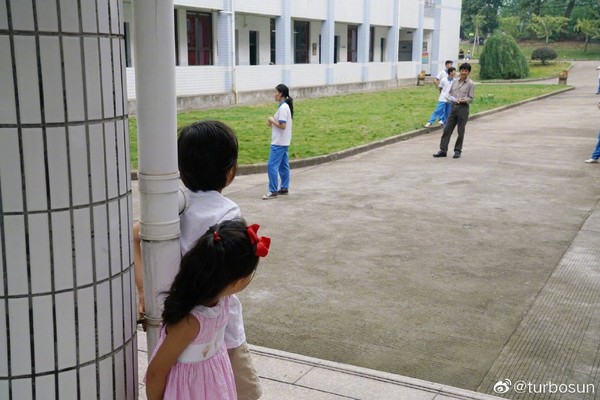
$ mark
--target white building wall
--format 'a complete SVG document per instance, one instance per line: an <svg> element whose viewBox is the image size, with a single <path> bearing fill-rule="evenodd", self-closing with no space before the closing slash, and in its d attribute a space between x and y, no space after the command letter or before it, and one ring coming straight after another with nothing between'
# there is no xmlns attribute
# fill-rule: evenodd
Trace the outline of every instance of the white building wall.
<svg viewBox="0 0 600 400"><path fill-rule="evenodd" d="M236 56L238 63L234 72L229 59L219 61L218 50L220 40L217 36L217 22L220 11L230 9L231 0L174 0L175 6L183 9L179 21L179 50L180 66L176 67L177 81L177 92L179 96L191 96L207 94L229 94L232 89L232 74L236 74L235 81L238 92L268 90L272 88L274 81L287 83L294 87L334 84L363 83L382 80L415 78L416 71L425 70L432 73L431 67L446 59L457 59L462 0L435 0L436 12L427 12L420 22L422 0L233 0L236 13ZM285 65L271 66L270 19L274 18L279 22L285 5L292 20L310 21L309 65L293 66L293 55L286 58ZM185 13L187 9L214 13L214 66L187 66L187 45L185 41ZM361 62L347 65L348 46L347 29L349 24L361 27L365 22L375 29L373 62ZM339 39L337 46L338 64L319 64L319 36L328 17L328 8L331 3L333 8L335 36ZM398 41L412 41L414 50L412 61L395 62L389 55L398 55ZM249 31L258 31L259 48L258 65L250 67L249 46ZM130 99L135 99L134 69L127 68L127 92ZM432 52L435 39L433 34L436 29L441 29L440 49ZM423 42L427 46L429 57L427 65L422 65L421 53ZM124 20L130 20L130 4L125 0ZM359 45L359 54L366 54L364 37ZM370 64L382 64L381 45L382 37L385 41L383 64L375 66ZM293 35L279 36L288 38L292 42L288 48L293 52ZM390 31L395 25L401 30L399 34ZM365 6L368 6L368 23L365 19ZM414 34L422 32L422 40ZM433 54L441 60L431 60ZM397 43L390 43L390 38L394 38ZM329 73L329 81L323 78ZM313 54L313 44L317 48Z"/></svg>

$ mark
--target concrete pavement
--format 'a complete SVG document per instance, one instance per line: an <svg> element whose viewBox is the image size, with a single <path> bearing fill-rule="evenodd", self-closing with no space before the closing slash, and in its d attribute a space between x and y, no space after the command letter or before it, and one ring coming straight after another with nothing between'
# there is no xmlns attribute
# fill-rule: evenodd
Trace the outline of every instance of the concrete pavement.
<svg viewBox="0 0 600 400"><path fill-rule="evenodd" d="M252 286L242 294L247 331L265 387L264 399L396 399L489 398L497 381L593 385L596 393L517 393L510 387L504 398L599 398L600 257L599 165L584 164L595 144L598 126L596 62L580 62L571 70L569 81L574 90L469 121L461 160L431 158L439 143L440 130L326 164L292 170L291 196L265 201L259 199L266 190L266 174L239 176L226 193L240 205L247 221L261 223L263 232L273 238L272 253L261 265ZM479 85L475 94L484 94L485 86Z"/></svg>

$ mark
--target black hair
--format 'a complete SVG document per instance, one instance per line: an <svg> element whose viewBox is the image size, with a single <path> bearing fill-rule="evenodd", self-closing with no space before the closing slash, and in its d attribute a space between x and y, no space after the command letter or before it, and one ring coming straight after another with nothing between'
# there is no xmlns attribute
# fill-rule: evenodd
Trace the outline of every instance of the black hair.
<svg viewBox="0 0 600 400"><path fill-rule="evenodd" d="M192 249L182 257L179 270L166 296L162 318L165 325L174 324L180 321L198 305L208 305L212 302L231 284L238 280L249 276L256 270L259 260L256 251L256 245L252 244L248 235L246 223L242 218L223 222L213 226L197 241Z"/></svg>
<svg viewBox="0 0 600 400"><path fill-rule="evenodd" d="M454 67L450 67L447 69L447 73L449 74L454 71L456 71L456 68Z"/></svg>
<svg viewBox="0 0 600 400"><path fill-rule="evenodd" d="M292 118L293 118L294 112L293 102L293 98L289 96L289 88L284 84L278 84L275 89L280 93L281 93L285 101L288 105L289 106Z"/></svg>
<svg viewBox="0 0 600 400"><path fill-rule="evenodd" d="M238 143L237 138L233 130L223 122L206 120L193 123L179 130L178 135L178 165L181 178L185 186L193 192L214 190L219 191L226 187L228 183L228 172L234 167L234 175L237 167L238 151Z"/></svg>
<svg viewBox="0 0 600 400"><path fill-rule="evenodd" d="M471 66L469 63L464 63L459 66L459 70L461 70L465 69L469 71L470 72L472 67Z"/></svg>
<svg viewBox="0 0 600 400"><path fill-rule="evenodd" d="M453 60L446 60L445 63L445 65L449 64L453 64Z"/></svg>

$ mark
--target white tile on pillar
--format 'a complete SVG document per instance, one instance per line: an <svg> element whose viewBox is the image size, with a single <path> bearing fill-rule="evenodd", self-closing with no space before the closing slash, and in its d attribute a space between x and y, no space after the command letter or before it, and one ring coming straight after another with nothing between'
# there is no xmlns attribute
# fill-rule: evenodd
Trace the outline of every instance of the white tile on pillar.
<svg viewBox="0 0 600 400"><path fill-rule="evenodd" d="M8 22L6 4L6 0L0 0L0 29L8 29ZM9 53L2 52L1 54L7 54ZM2 75L0 75L0 76L4 76Z"/></svg>
<svg viewBox="0 0 600 400"><path fill-rule="evenodd" d="M0 247L0 282L5 282L4 277L5 279L4 273L4 269L3 252L1 244ZM4 289L4 283L0 284L0 298L2 298L6 295ZM0 243L1 243L5 242L0 230ZM1 364L0 366L0 376L5 376L7 375L2 375L1 370ZM0 307L4 307L2 303L0 303ZM0 332L4 332L1 327L0 328ZM0 354L4 354L6 353L2 353L1 348L0 349ZM1 363L1 359L0 362Z"/></svg>
<svg viewBox="0 0 600 400"><path fill-rule="evenodd" d="M57 313L56 320L57 340L58 369L62 370L74 367L78 364L76 359L77 349L76 345L77 341L77 334L75 322L75 301L73 291L56 293L55 298Z"/></svg>
<svg viewBox="0 0 600 400"><path fill-rule="evenodd" d="M86 87L86 92L88 119L102 119L101 89L102 91L100 80L100 60L98 52L98 39L85 37L84 40L84 53L86 73L86 79L85 83Z"/></svg>
<svg viewBox="0 0 600 400"><path fill-rule="evenodd" d="M0 108L0 120L4 123L16 124L17 120L16 116L16 112L13 75L12 62L9 37L3 35L0 39L0 54L5 55L0 58L0 75L3 79L0 79L0 93L2 93L2 105ZM0 15L0 25L3 23ZM0 6L0 11L2 10L2 6Z"/></svg>
<svg viewBox="0 0 600 400"><path fill-rule="evenodd" d="M120 206L121 234L121 258L122 270L125 270L130 267L130 266L133 261L130 251L132 240L132 219L130 216L129 202L130 198L129 196L119 200Z"/></svg>
<svg viewBox="0 0 600 400"><path fill-rule="evenodd" d="M35 38L31 36L14 36L15 52L15 62L17 74L17 81L19 104L19 110L21 118L21 123L41 123L41 109L39 93L39 84L37 64L37 58L35 42ZM28 3L26 2L17 2L20 3Z"/></svg>
<svg viewBox="0 0 600 400"><path fill-rule="evenodd" d="M112 64L113 62L112 69L114 85L115 116L120 116L124 115L123 108L123 103L125 100L126 93L123 90L123 81L125 72L124 67L125 60L122 60L120 56L120 50L119 45L122 39L112 39L112 53L113 55ZM123 62L123 65L120 63Z"/></svg>
<svg viewBox="0 0 600 400"><path fill-rule="evenodd" d="M115 399L122 399L133 398L133 396L127 396L126 386L125 381L126 370L124 348L115 352L114 358L115 380Z"/></svg>
<svg viewBox="0 0 600 400"><path fill-rule="evenodd" d="M67 100L68 118L70 122L75 121L84 121L85 117L84 111L83 90L82 61L80 47L80 39L72 37L62 37L63 45L64 61L65 85ZM61 19L63 15L61 12Z"/></svg>
<svg viewBox="0 0 600 400"><path fill-rule="evenodd" d="M4 399L8 399L9 397L9 389L8 380L0 380L0 398Z"/></svg>
<svg viewBox="0 0 600 400"><path fill-rule="evenodd" d="M86 2L81 2L82 28L84 33L88 33L97 34L98 30L97 27L96 4L98 2L92 1L88 1ZM104 1L100 1L101 4Z"/></svg>
<svg viewBox="0 0 600 400"><path fill-rule="evenodd" d="M77 391L77 376L75 370L71 370L69 371L58 373L59 397L60 400L80 400Z"/></svg>
<svg viewBox="0 0 600 400"><path fill-rule="evenodd" d="M108 237L109 233L107 223L107 208L105 204L100 204L102 205L95 206L93 210L94 214L94 235L95 257L96 279L98 282L109 278L110 274L109 263L109 256L108 254L109 250Z"/></svg>
<svg viewBox="0 0 600 400"><path fill-rule="evenodd" d="M54 212L51 214L53 238L54 270L54 280L55 290L58 291L73 288L74 283L73 270L73 247L71 233L71 219L69 210L68 211Z"/></svg>
<svg viewBox="0 0 600 400"><path fill-rule="evenodd" d="M17 129L0 129L0 183L2 191L2 200L3 212L23 212L23 198L21 174L21 164L19 142L19 138Z"/></svg>
<svg viewBox="0 0 600 400"><path fill-rule="evenodd" d="M49 400L53 400L57 399L55 395L56 391L54 375L47 375L43 376L39 376L35 378L35 384L36 398L39 399ZM37 360L36 358L36 370L37 368Z"/></svg>
<svg viewBox="0 0 600 400"><path fill-rule="evenodd" d="M48 127L46 131L47 143L48 168L50 191L50 209L65 208L69 207L69 187L68 164L65 127L56 128Z"/></svg>
<svg viewBox="0 0 600 400"><path fill-rule="evenodd" d="M43 138L43 132L41 128L39 129L22 129L23 159L25 174L27 209L29 211L40 211L48 209L46 189L45 164L44 165L45 153Z"/></svg>
<svg viewBox="0 0 600 400"><path fill-rule="evenodd" d="M71 126L69 129L69 148L71 183L71 192L74 206L89 204L90 200L88 171L87 148L87 138L84 126Z"/></svg>
<svg viewBox="0 0 600 400"><path fill-rule="evenodd" d="M57 6L55 1L40 0L36 0L36 10L38 17L37 22L39 31L54 32L58 32Z"/></svg>
<svg viewBox="0 0 600 400"><path fill-rule="evenodd" d="M6 313L5 311L6 299L0 299L0 332L8 332L6 324ZM8 376L8 356L4 356L0 358L0 376L4 377ZM0 340L0 354L4 355L8 355L7 340ZM9 398L2 396L2 390L0 385L0 399Z"/></svg>
<svg viewBox="0 0 600 400"><path fill-rule="evenodd" d="M111 118L115 115L113 98L114 98L113 89L114 91L113 73L112 68L113 64L112 55L112 49L111 40L108 38L100 38L100 54L101 64L100 62L102 80L103 102L104 118ZM118 56L118 53L113 56Z"/></svg>
<svg viewBox="0 0 600 400"><path fill-rule="evenodd" d="M97 332L99 357L106 356L112 352L112 347L111 343L112 335L112 324L111 311L112 311L110 303L111 298L110 291L110 281L105 281L97 285L96 294L96 302L98 313L98 323Z"/></svg>
<svg viewBox="0 0 600 400"><path fill-rule="evenodd" d="M79 363L84 364L96 359L95 353L96 349L96 335L97 333L95 327L94 294L92 286L77 290L77 313L79 332L78 330L79 347L78 351L80 356Z"/></svg>
<svg viewBox="0 0 600 400"><path fill-rule="evenodd" d="M40 52L42 73L44 104L44 114L46 123L64 123L65 119L63 89L61 71L60 46L59 37L48 37L40 36Z"/></svg>
<svg viewBox="0 0 600 400"><path fill-rule="evenodd" d="M75 242L75 265L77 282L75 283L78 287L83 285L92 284L93 279L92 251L91 240L90 211L86 207L85 209L77 209L73 210L73 223Z"/></svg>
<svg viewBox="0 0 600 400"><path fill-rule="evenodd" d="M130 147L128 118L122 121L124 131L123 133L126 145L125 148L125 163L127 170L127 191L131 190L130 168L131 164L130 151Z"/></svg>
<svg viewBox="0 0 600 400"><path fill-rule="evenodd" d="M30 336L31 328L29 324L29 306L27 298L18 298L14 299L9 299L9 323L10 347L12 356L10 361L11 365L11 376L28 375L32 374ZM14 398L27 398L18 396Z"/></svg>
<svg viewBox="0 0 600 400"><path fill-rule="evenodd" d="M54 359L54 325L52 308L53 300L51 296L36 296L32 298L33 308L33 331L35 370L36 374L55 370ZM59 314L62 311L57 309ZM48 393L54 393L54 389L52 391Z"/></svg>
<svg viewBox="0 0 600 400"><path fill-rule="evenodd" d="M31 1L11 1L11 15L13 30L18 31L33 31L34 29L33 7Z"/></svg>
<svg viewBox="0 0 600 400"><path fill-rule="evenodd" d="M137 399L138 390L138 360L137 343L134 336L132 341L128 343L124 350L125 354L126 364L127 369L126 372L126 376L128 393L133 392L132 398ZM141 378L139 381L141 382Z"/></svg>
<svg viewBox="0 0 600 400"><path fill-rule="evenodd" d="M28 378L24 379L16 379L12 380L12 398L17 399L29 399L33 398L32 390L33 388L32 380ZM13 375L17 375L16 374L13 370Z"/></svg>
<svg viewBox="0 0 600 400"><path fill-rule="evenodd" d="M99 27L99 33L107 34L110 33L109 12L109 1L107 0L97 2L97 7Z"/></svg>
<svg viewBox="0 0 600 400"><path fill-rule="evenodd" d="M7 284L9 295L19 295L28 294L27 258L26 254L24 218L22 215L5 215L4 217L6 258L7 262Z"/></svg>
<svg viewBox="0 0 600 400"><path fill-rule="evenodd" d="M120 249L121 239L120 237L121 227L120 215L118 207L118 200L113 200L108 203L109 227L109 232L111 232L109 245L111 249L110 259L111 273L112 276L120 274L122 270Z"/></svg>
<svg viewBox="0 0 600 400"><path fill-rule="evenodd" d="M103 133L103 124L90 124L89 129L90 165L91 171L90 171L92 187L92 202L96 203L107 199L106 194L106 190L105 161L105 151Z"/></svg>
<svg viewBox="0 0 600 400"><path fill-rule="evenodd" d="M80 369L80 386L82 389L82 394L92 393L92 398L96 398L96 394L98 390L96 383L96 380L98 372L96 368L96 364L95 363L84 367Z"/></svg>
<svg viewBox="0 0 600 400"><path fill-rule="evenodd" d="M137 317L137 305L135 283L133 275L133 269L123 275L123 294L124 310L123 314L124 326L124 333L126 342L134 333L138 322L134 321Z"/></svg>
<svg viewBox="0 0 600 400"><path fill-rule="evenodd" d="M122 24L122 10L121 10L117 0L110 0L110 24L111 22L110 30L112 34L120 34L120 28Z"/></svg>
<svg viewBox="0 0 600 400"><path fill-rule="evenodd" d="M113 361L111 357L101 360L99 367L100 382L102 383L100 389L100 400L114 400L113 393L113 382L112 378L113 370Z"/></svg>
<svg viewBox="0 0 600 400"><path fill-rule="evenodd" d="M30 214L28 218L29 229L28 230L30 247L29 250L31 270L31 288L32 294L43 293L48 293L52 291L51 280L51 269L54 267L51 265L50 248L50 244L48 220L47 214L43 213L41 214Z"/></svg>
<svg viewBox="0 0 600 400"><path fill-rule="evenodd" d="M129 310L124 310L123 305L124 301L123 296L123 283L124 275L119 275L111 280L112 289L112 323L114 342L114 348L116 349L120 347L124 344L124 319L127 318L126 314L129 314Z"/></svg>
<svg viewBox="0 0 600 400"><path fill-rule="evenodd" d="M60 0L60 16L61 20L62 30L66 32L79 32L80 30L79 26L78 5L78 0Z"/></svg>
<svg viewBox="0 0 600 400"><path fill-rule="evenodd" d="M105 155L106 161L106 170L108 195L108 199L116 198L119 194L118 187L117 161L117 145L116 141L115 124L113 120L104 124Z"/></svg>
<svg viewBox="0 0 600 400"><path fill-rule="evenodd" d="M116 130L115 137L116 154L118 167L118 185L117 192L119 196L127 193L128 184L127 181L130 177L130 169L127 163L126 145L127 147L129 144L129 140L124 135L123 124L119 121L115 121L114 126Z"/></svg>

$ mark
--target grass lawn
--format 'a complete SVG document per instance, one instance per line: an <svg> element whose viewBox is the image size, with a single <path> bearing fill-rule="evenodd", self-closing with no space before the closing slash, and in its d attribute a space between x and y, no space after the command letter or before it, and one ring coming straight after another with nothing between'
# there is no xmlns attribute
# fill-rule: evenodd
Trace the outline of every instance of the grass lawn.
<svg viewBox="0 0 600 400"><path fill-rule="evenodd" d="M569 68L570 63L565 61L552 61L548 62L544 65L538 61L529 61L529 74L528 79L537 79L555 77L562 71ZM480 81L479 75L480 67L478 63L473 63L472 66L471 78L476 81Z"/></svg>
<svg viewBox="0 0 600 400"><path fill-rule="evenodd" d="M531 55L534 49L542 47L548 47L552 48L557 52L558 56L556 61L573 60L600 60L600 43L588 43L587 50L585 50L585 43L576 41L556 42L551 42L546 45L545 41L530 41L521 41L517 42L520 49L527 60L531 60ZM473 50L473 45L465 41L460 43L460 48L466 53ZM478 46L476 53L474 54L473 58L478 58L484 46Z"/></svg>
<svg viewBox="0 0 600 400"><path fill-rule="evenodd" d="M438 97L434 84L383 91L362 93L312 99L299 99L295 101L295 113L292 144L290 148L290 159L296 159L331 153L419 128L427 121L437 102ZM225 108L186 112L178 114L178 126L181 127L198 120L209 119L216 119L231 125L236 132L240 145L239 164L263 163L267 160L270 142L270 129L266 125L266 119L276 111L276 103L251 106L240 106ZM563 88L555 85L521 84L482 84L476 86L476 98L471 107L472 114L502 106L558 90ZM137 140L136 119L132 116L129 120L132 169L137 169Z"/></svg>

